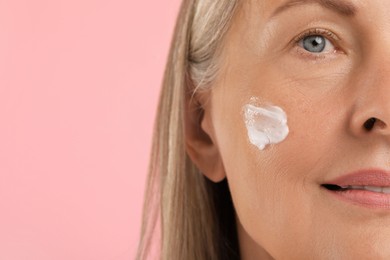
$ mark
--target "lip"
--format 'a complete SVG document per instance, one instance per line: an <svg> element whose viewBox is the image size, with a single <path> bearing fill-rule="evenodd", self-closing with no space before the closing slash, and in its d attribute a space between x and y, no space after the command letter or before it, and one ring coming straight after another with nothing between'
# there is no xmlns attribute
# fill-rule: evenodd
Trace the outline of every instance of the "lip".
<svg viewBox="0 0 390 260"><path fill-rule="evenodd" d="M341 176L333 180L326 182L327 184L331 184L341 186L346 186L350 185L359 186L390 186L390 171L388 171L377 169L372 169L370 170L361 170Z"/></svg>
<svg viewBox="0 0 390 260"><path fill-rule="evenodd" d="M365 190L357 190L353 189L341 190L331 190L324 188L329 194L333 195L334 198L350 203L368 208L375 209L383 209L390 210L390 194L376 192ZM367 186L386 187L390 187L390 171L383 170L379 169L369 169L365 170L361 170L347 174L326 182L324 184L336 185L341 187L352 186Z"/></svg>

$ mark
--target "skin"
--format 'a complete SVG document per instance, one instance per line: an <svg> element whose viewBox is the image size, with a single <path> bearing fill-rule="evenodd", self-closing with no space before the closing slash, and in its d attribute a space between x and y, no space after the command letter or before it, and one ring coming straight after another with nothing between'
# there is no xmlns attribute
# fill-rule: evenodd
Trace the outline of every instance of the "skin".
<svg viewBox="0 0 390 260"><path fill-rule="evenodd" d="M221 72L210 91L197 96L204 110L200 125L203 134L187 134L187 149L191 158L208 178L217 182L227 177L235 208L241 255L242 259L390 259L390 210L371 209L338 200L329 195L320 185L336 177L361 169L373 168L390 169L390 18L390 1L377 0L347 1L356 7L356 15L346 16L315 3L296 5L272 17L272 13L287 1L280 0L247 1L242 3L225 38L221 62ZM242 109L244 105L250 103L251 97L257 97L280 107L286 112L290 133L284 141L261 150L249 142ZM329 40L325 52L313 53L306 50L294 39L304 32L318 28L336 35L335 40L327 33L323 36ZM371 116L379 119L370 132L363 130L363 125Z"/></svg>

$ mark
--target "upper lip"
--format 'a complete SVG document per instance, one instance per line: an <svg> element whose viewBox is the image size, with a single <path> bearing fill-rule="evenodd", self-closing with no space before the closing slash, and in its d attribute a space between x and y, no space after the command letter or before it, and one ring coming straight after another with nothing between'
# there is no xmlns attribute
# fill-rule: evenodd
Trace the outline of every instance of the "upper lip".
<svg viewBox="0 0 390 260"><path fill-rule="evenodd" d="M341 176L329 181L324 184L336 185L341 187L350 186L372 186L385 187L390 186L390 171L379 169L363 169L365 170L360 170L350 173Z"/></svg>

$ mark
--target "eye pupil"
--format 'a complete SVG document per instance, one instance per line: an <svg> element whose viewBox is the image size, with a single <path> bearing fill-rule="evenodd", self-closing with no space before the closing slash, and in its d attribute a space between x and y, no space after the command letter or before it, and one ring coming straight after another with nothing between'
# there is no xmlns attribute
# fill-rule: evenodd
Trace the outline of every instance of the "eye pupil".
<svg viewBox="0 0 390 260"><path fill-rule="evenodd" d="M319 35L314 35L306 37L303 40L303 45L304 49L310 52L321 52L325 49L325 45L326 43L324 37Z"/></svg>

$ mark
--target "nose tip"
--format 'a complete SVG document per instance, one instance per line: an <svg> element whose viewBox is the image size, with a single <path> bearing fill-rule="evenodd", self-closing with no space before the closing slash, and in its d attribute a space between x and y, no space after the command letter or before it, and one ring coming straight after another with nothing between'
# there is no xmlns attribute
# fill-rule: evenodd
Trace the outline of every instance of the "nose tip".
<svg viewBox="0 0 390 260"><path fill-rule="evenodd" d="M352 133L356 136L379 135L386 136L390 136L390 113L388 113L382 109L378 109L379 106L374 107L376 108L361 107L356 110L353 114L350 122L350 126Z"/></svg>
<svg viewBox="0 0 390 260"><path fill-rule="evenodd" d="M361 62L350 82L352 91L348 97L349 107L350 125L352 132L356 135L372 136L375 135L388 135L390 138L390 53L389 48L381 45L370 48L369 53Z"/></svg>

